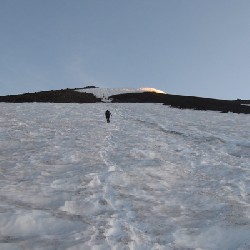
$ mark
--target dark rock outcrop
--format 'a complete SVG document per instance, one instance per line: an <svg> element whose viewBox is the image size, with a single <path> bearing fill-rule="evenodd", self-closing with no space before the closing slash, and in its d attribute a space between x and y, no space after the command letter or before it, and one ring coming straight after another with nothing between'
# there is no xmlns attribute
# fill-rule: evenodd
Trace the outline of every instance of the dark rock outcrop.
<svg viewBox="0 0 250 250"><path fill-rule="evenodd" d="M186 96L174 95L151 92L144 92L142 93L130 93L115 95L109 97L113 102L120 103L163 103L164 105L168 105L175 108L185 109L204 110L218 111L224 113L228 112L250 114L250 106L245 104L250 104L250 100L223 100L208 98L204 98L192 96ZM90 103L103 102L100 98L95 97L94 94L75 91L83 88L76 88L74 89L68 89L58 90L44 91L33 93L28 93L17 95L0 96L0 102L22 103L25 102L39 102L62 103ZM91 88L97 88L94 86L87 86L86 89Z"/></svg>
<svg viewBox="0 0 250 250"><path fill-rule="evenodd" d="M17 95L0 96L0 102L22 103L27 102L40 102L61 103L90 103L101 102L101 98L97 98L92 94L79 92L72 89L64 89L62 90L58 90L44 91L33 93L28 93Z"/></svg>
<svg viewBox="0 0 250 250"><path fill-rule="evenodd" d="M181 96L177 95L163 94L148 92L142 93L130 93L111 96L112 102L129 103L162 103L169 106L177 108L184 109L204 110L219 111L225 113L229 112L250 114L250 106L243 105L237 101L223 100L214 99L210 98L205 98L190 96Z"/></svg>

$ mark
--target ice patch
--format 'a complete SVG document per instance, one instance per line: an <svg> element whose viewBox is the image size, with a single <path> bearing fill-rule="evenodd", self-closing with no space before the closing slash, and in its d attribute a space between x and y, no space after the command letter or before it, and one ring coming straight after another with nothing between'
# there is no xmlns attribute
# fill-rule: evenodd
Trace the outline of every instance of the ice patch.
<svg viewBox="0 0 250 250"><path fill-rule="evenodd" d="M132 249L136 250L163 249L230 249L245 250L250 248L249 232L250 228L249 196L250 178L249 132L250 116L234 114L223 115L216 112L205 112L186 110L179 110L156 104L43 104L12 104L2 103L0 114L0 249L44 249ZM113 115L111 123L106 123L104 113L108 106Z"/></svg>
<svg viewBox="0 0 250 250"><path fill-rule="evenodd" d="M206 228L199 232L191 232L193 231L188 232L188 229L181 230L175 233L175 242L177 248L182 248L203 249L212 249L217 250L226 249L230 250L241 249L249 249L250 247L249 238L248 227L244 227L237 229L230 227L214 226L208 229Z"/></svg>
<svg viewBox="0 0 250 250"><path fill-rule="evenodd" d="M34 210L29 212L24 210L17 210L14 214L9 212L4 215L0 213L0 218L1 230L0 228L1 235L12 237L29 237L27 238L41 236L52 235L56 234L61 236L66 235L70 232L77 230L84 229L86 226L82 222L78 222L72 221L62 218L57 218L47 212L39 211Z"/></svg>

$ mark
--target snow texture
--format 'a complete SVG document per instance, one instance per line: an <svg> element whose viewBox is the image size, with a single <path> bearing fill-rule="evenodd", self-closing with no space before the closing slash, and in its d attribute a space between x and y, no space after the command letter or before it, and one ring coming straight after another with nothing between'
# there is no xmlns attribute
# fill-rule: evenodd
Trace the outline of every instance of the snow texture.
<svg viewBox="0 0 250 250"><path fill-rule="evenodd" d="M150 92L161 93L165 93L164 91L158 90L154 88L143 88L135 89L129 88L131 89L125 88L89 88L85 89L81 89L75 90L81 92L90 93L94 94L97 98L102 98L102 101L105 102L111 102L112 100L113 99L109 98L110 96L114 95L130 93L137 93Z"/></svg>
<svg viewBox="0 0 250 250"><path fill-rule="evenodd" d="M134 249L138 250L157 249L222 249L243 250L250 249L250 139L249 132L250 116L244 115L174 109L158 104L46 104L42 103L22 104L10 104L2 103L0 113L0 250L39 249L67 249L71 250L90 249ZM106 123L104 113L107 108L112 112L111 123Z"/></svg>

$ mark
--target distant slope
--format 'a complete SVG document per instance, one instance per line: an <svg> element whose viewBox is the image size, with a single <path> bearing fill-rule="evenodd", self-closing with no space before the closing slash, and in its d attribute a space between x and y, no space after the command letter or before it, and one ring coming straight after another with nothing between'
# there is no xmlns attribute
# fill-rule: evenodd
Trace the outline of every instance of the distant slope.
<svg viewBox="0 0 250 250"><path fill-rule="evenodd" d="M149 92L143 92L145 89L105 89L97 88L93 86L82 88L44 91L33 93L28 93L17 95L0 96L0 102L22 103L25 102L40 102L63 103L91 103L102 102L125 103L163 103L164 105L168 105L175 108L185 109L204 110L219 111L225 113L229 112L238 113L250 114L250 106L243 104L249 104L250 100L237 100L233 101L229 100L221 100L208 98L204 98L192 96L187 96L173 95L152 91L153 89L148 89ZM115 94L120 93L122 94Z"/></svg>
<svg viewBox="0 0 250 250"><path fill-rule="evenodd" d="M208 110L215 111L219 111L225 113L229 112L250 114L250 106L242 105L239 101L221 100L208 98L204 98L191 96L183 96L166 94L152 93L148 92L146 93L130 93L118 95L111 96L112 102L127 103L162 103L169 106L182 109Z"/></svg>
<svg viewBox="0 0 250 250"><path fill-rule="evenodd" d="M112 100L111 96L115 95L131 93L142 93L146 92L155 93L164 93L165 95L165 92L158 90L154 88L138 88L140 89L132 88L99 88L93 87L95 88L88 87L86 88L80 89L76 89L76 91L95 94L94 95L98 98L101 98L103 102L111 102Z"/></svg>
<svg viewBox="0 0 250 250"><path fill-rule="evenodd" d="M90 93L81 93L76 91L72 89L66 89L62 90L58 90L44 91L33 93L28 93L17 95L0 96L0 102L22 103L25 102L41 102L62 103L92 103L99 102L102 100L101 99Z"/></svg>

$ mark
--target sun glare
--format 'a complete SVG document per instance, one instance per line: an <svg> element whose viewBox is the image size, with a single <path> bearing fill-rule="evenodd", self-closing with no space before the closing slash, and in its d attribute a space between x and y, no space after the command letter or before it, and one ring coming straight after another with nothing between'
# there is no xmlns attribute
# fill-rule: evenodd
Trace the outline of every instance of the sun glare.
<svg viewBox="0 0 250 250"><path fill-rule="evenodd" d="M161 93L165 94L165 92L160 90L158 90L154 88L141 88L139 89L147 92L150 92Z"/></svg>

